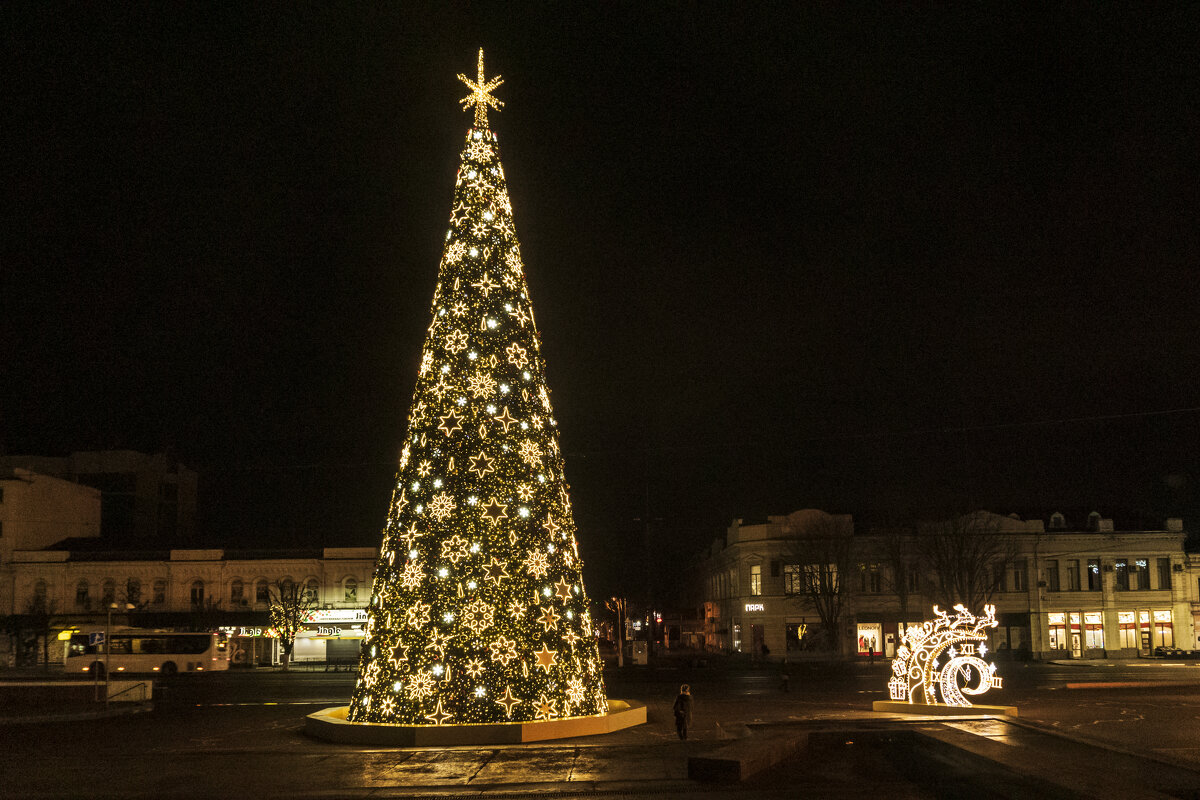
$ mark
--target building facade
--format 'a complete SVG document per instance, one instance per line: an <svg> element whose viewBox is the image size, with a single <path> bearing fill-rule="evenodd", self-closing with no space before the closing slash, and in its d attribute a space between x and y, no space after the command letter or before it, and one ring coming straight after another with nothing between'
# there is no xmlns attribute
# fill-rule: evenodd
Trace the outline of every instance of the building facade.
<svg viewBox="0 0 1200 800"><path fill-rule="evenodd" d="M117 450L113 451L80 451L65 457L30 456L0 456L0 473L17 469L57 478L100 490L102 507L99 536L119 546L162 540L185 542L194 536L198 485L198 475L165 453L147 454L133 451Z"/></svg>
<svg viewBox="0 0 1200 800"><path fill-rule="evenodd" d="M977 567L1003 566L987 576L987 601L995 605L1000 626L992 632L990 645L994 651L1041 659L1149 656L1158 646L1200 650L1200 558L1185 553L1182 521L1169 519L1163 530L1114 531L1111 522L1093 514L1084 530L1069 530L1059 514L1052 517L1049 530L1044 522L980 512L962 518L940 534L916 531L854 531L851 518L808 510L753 525L737 519L700 560L698 576L703 598L706 649L779 658L893 655L906 627L931 617L940 579L925 550L930 535L986 537L1003 557ZM829 542L818 559L806 536ZM836 590L837 598L814 596Z"/></svg>
<svg viewBox="0 0 1200 800"><path fill-rule="evenodd" d="M244 551L213 549L179 549L160 551L113 551L84 548L75 549L49 548L13 551L0 569L8 591L4 615L21 615L36 601L47 610L46 628L40 635L54 635L61 631L102 630L114 602L113 625L178 630L225 630L232 638L234 663L277 663L280 654L277 640L272 636L268 616L272 587L291 581L311 597L316 608L296 640L292 661L312 660L351 663L357 656L377 553L374 548L326 548L318 550ZM14 663L23 644L10 636L0 640L0 663ZM54 662L63 658L60 641L47 656Z"/></svg>

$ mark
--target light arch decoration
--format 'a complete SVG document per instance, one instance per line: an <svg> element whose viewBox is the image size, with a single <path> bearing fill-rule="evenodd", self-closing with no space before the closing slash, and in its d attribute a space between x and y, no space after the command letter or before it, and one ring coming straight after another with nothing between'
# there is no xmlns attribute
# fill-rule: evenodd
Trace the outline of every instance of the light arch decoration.
<svg viewBox="0 0 1200 800"><path fill-rule="evenodd" d="M890 698L895 701L962 707L972 707L966 695L979 696L993 688L1001 688L1002 680L996 673L996 665L983 659L988 654L986 629L998 626L994 605L985 605L983 616L976 616L961 604L956 604L954 616L934 606L934 619L907 629L892 664L892 675L888 684Z"/></svg>

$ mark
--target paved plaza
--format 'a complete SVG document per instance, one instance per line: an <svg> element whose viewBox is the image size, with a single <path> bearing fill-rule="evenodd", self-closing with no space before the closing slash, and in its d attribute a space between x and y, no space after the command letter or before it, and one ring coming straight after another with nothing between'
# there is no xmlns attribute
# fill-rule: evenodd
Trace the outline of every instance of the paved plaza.
<svg viewBox="0 0 1200 800"><path fill-rule="evenodd" d="M988 797L1046 795L1008 761L1023 752L1030 772L1060 780L1082 797L1122 781L1157 796L1186 797L1186 783L1200 771L1200 667L1011 665L995 702L1020 706L1017 723L966 721L901 722L870 712L871 700L883 699L887 665L792 666L788 691L783 691L781 667L628 668L606 672L610 695L648 703L648 724L602 737L525 745L435 749L366 747L320 743L301 732L306 713L345 702L353 682L352 674L264 671L176 677L161 687L153 712L98 720L1 726L0 772L9 797L177 797L200 796L374 797L422 795L582 795L794 796L801 787L814 796L857 796L886 785L890 797L952 797L969 790L990 769ZM733 789L688 780L688 758L799 734L812 737L804 751ZM694 727L687 743L676 739L669 708L680 682L691 683L696 699ZM960 753L974 753L984 760L961 760ZM1153 776L1142 778L1148 764L1156 765Z"/></svg>

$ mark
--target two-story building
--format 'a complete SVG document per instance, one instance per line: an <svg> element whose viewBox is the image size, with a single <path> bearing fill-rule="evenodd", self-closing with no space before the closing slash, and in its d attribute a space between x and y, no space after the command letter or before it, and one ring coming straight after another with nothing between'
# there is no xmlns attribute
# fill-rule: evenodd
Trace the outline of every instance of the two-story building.
<svg viewBox="0 0 1200 800"><path fill-rule="evenodd" d="M17 663L19 657L60 660L64 649L55 635L64 631L103 628L112 612L112 624L182 630L224 628L234 635L234 652L244 660L271 663L279 658L278 642L269 636L268 611L273 586L294 583L310 598L316 610L298 637L292 659L351 661L356 655L370 593L376 554L375 548L331 548L304 550L155 549L155 541L139 542L141 550L122 545L103 535L103 491L69 479L12 467L0 474L0 615L9 621L0 640L0 665Z"/></svg>
<svg viewBox="0 0 1200 800"><path fill-rule="evenodd" d="M14 551L3 567L10 588L8 605L0 614L23 614L35 604L46 610L53 631L102 629L113 609L113 624L176 630L225 629L233 638L234 662L275 663L279 658L278 641L271 636L268 615L272 593L279 585L295 584L310 599L316 611L298 635L292 661L351 661L357 656L377 553L374 547L268 551L208 549L113 551L94 548L95 542L74 539L42 549ZM61 658L61 646L52 656L52 661ZM9 661L16 660L10 644Z"/></svg>
<svg viewBox="0 0 1200 800"><path fill-rule="evenodd" d="M1171 518L1161 530L1114 531L1111 521L1092 514L1085 525L1072 530L1060 514L1052 515L1050 523L980 512L946 523L938 533L922 529L855 532L851 517L808 510L751 524L737 519L700 560L699 571L705 618L705 645L709 650L795 658L814 653L848 655L892 655L906 627L931 617L940 578L928 550L929 537L987 537L986 563L962 565L983 575L974 579L987 602L995 604L1000 625L992 633L991 647L1044 659L1150 655L1156 647L1200 648L1200 559L1185 553L1182 521ZM823 543L815 551L811 539Z"/></svg>

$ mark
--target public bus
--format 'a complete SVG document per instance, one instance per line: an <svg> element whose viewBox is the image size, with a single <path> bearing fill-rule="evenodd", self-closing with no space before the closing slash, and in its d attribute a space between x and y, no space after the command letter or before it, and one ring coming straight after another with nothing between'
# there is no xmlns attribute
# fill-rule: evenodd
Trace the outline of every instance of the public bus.
<svg viewBox="0 0 1200 800"><path fill-rule="evenodd" d="M114 673L156 673L171 675L180 672L198 672L228 670L230 665L230 655L226 634L217 632L182 633L148 630L122 629L109 633L111 649L107 654L108 670ZM84 672L104 678L106 649L101 631L71 634L63 667L68 674Z"/></svg>

